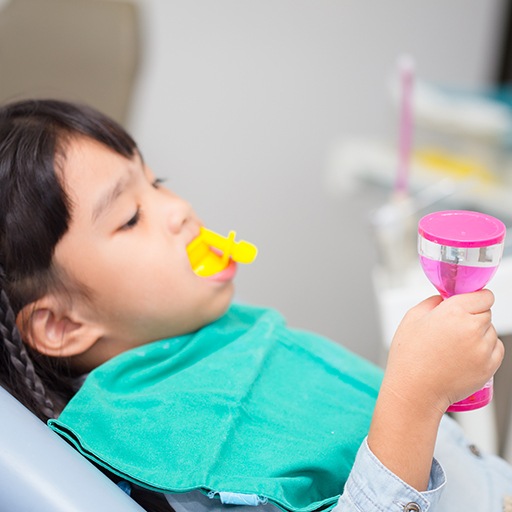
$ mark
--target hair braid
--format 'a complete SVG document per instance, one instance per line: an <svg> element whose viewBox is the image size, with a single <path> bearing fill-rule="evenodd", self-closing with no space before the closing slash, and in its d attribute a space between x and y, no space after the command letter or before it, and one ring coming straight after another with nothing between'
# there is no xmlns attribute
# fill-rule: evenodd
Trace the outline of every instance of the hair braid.
<svg viewBox="0 0 512 512"><path fill-rule="evenodd" d="M16 371L18 378L12 375L8 384L9 390L14 394L25 404L29 403L33 403L33 411L42 419L50 418L55 416L55 408L52 400L48 397L44 384L37 374L34 365L28 352L22 341L20 333L15 322L15 316L9 300L4 290L0 288L0 334L3 339L11 363L11 367ZM23 390L13 385L13 381L24 384Z"/></svg>

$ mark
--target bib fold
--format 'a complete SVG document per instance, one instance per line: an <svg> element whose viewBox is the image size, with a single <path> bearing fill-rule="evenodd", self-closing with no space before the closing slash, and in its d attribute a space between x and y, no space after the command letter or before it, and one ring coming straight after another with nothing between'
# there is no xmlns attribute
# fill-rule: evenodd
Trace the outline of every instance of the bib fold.
<svg viewBox="0 0 512 512"><path fill-rule="evenodd" d="M82 387L57 419L48 421L50 427L70 442L89 459L130 481L159 492L185 492L198 489L205 492L257 495L289 512L307 512L332 508L340 496L360 445L368 431L382 375L381 370L338 345L312 333L287 328L282 317L272 310L234 304L223 317L195 333L143 345L115 357L91 372Z"/></svg>

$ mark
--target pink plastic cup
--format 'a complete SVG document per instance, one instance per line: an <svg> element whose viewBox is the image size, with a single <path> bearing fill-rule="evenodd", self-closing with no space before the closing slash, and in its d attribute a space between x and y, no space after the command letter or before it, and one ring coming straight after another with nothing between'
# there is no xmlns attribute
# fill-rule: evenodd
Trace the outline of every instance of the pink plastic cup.
<svg viewBox="0 0 512 512"><path fill-rule="evenodd" d="M444 299L456 294L481 290L495 274L502 256L506 227L501 221L493 217L479 212L460 210L449 210L436 212L425 216L419 221L418 232L418 249L421 265L426 275ZM483 388L465 399L451 405L448 410L453 412L473 410L483 407L491 401L493 393L493 378Z"/></svg>

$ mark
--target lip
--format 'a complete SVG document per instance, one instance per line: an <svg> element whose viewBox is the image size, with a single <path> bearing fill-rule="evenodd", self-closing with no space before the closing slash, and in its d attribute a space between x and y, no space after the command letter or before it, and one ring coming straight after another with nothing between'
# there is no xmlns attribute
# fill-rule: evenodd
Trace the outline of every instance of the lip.
<svg viewBox="0 0 512 512"><path fill-rule="evenodd" d="M207 277L203 277L202 279L206 279L211 281L224 282L229 281L233 279L236 273L237 269L237 263L230 259L229 263L227 267L221 271L217 273Z"/></svg>

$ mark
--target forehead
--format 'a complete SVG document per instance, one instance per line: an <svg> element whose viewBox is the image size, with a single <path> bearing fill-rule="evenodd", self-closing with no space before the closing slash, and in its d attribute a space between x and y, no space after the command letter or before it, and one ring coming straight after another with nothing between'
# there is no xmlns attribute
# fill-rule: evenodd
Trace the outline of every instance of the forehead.
<svg viewBox="0 0 512 512"><path fill-rule="evenodd" d="M130 160L97 141L86 137L76 137L70 139L67 144L64 158L60 166L65 187L68 192L76 191L81 193L89 189L95 189L102 184L109 183L129 171L134 169L135 165L134 159Z"/></svg>
<svg viewBox="0 0 512 512"><path fill-rule="evenodd" d="M142 163L138 154L129 159L97 141L86 137L71 138L65 149L65 156L59 166L64 189L74 204L85 203L101 196L103 191L122 179L126 179L140 168Z"/></svg>

